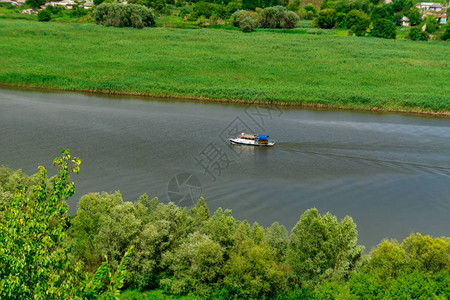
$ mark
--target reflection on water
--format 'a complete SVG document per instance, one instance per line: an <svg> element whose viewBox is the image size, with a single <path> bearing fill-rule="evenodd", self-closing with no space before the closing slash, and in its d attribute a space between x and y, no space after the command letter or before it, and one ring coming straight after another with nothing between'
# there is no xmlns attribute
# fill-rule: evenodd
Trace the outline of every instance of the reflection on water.
<svg viewBox="0 0 450 300"><path fill-rule="evenodd" d="M187 193L203 194L212 212L219 207L230 208L237 219L247 219L267 226L276 220L292 229L305 209L316 207L323 213L329 211L340 218L350 214L358 225L359 242L371 247L385 237L401 239L415 231L438 236L449 235L450 217L450 119L390 114L381 114L293 109L284 109L260 121L264 110L250 110L241 105L201 103L182 101L150 100L130 98L111 98L65 93L47 93L28 91L0 90L0 163L33 174L40 163L52 170L51 161L64 148L70 148L72 153L82 158L81 174L75 178L77 191L75 197L69 201L70 213L76 213L76 201L87 192L120 190L125 200L134 201L143 193L159 197L161 201L169 201L168 191L178 200L190 203ZM228 145L223 139L239 126L247 132L268 134L277 143L271 148ZM195 183L182 178L199 178Z"/></svg>

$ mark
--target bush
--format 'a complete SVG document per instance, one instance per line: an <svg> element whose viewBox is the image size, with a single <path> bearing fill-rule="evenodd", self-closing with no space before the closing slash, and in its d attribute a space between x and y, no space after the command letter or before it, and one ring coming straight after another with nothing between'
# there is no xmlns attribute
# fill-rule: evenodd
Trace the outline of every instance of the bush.
<svg viewBox="0 0 450 300"><path fill-rule="evenodd" d="M315 17L313 23L315 27L317 27L325 29L330 29L334 27L335 27L336 19L336 11L333 9L324 9L320 11L319 12L316 18Z"/></svg>
<svg viewBox="0 0 450 300"><path fill-rule="evenodd" d="M365 35L366 31L370 24L370 18L368 15L361 11L355 10L351 10L347 15L345 20L347 28L349 28L356 34L354 35L360 36Z"/></svg>
<svg viewBox="0 0 450 300"><path fill-rule="evenodd" d="M235 12L234 12L231 17L230 20L230 25L234 26L235 27L240 27L240 22L247 17L251 16L250 15L250 13L248 11L244 10L239 10Z"/></svg>
<svg viewBox="0 0 450 300"><path fill-rule="evenodd" d="M144 6L136 4L128 4L126 5L114 3L103 3L96 7L93 14L95 22L99 24L107 26L122 27L129 27L140 28L154 26L155 22L154 16L151 10Z"/></svg>
<svg viewBox="0 0 450 300"><path fill-rule="evenodd" d="M291 29L291 28L295 28L297 23L299 20L299 18L297 14L291 11L287 11L284 15L284 28Z"/></svg>
<svg viewBox="0 0 450 300"><path fill-rule="evenodd" d="M430 33L428 34L433 34L437 29L438 31L439 25L435 17L435 16L432 15L427 17L425 22L426 26L426 32Z"/></svg>
<svg viewBox="0 0 450 300"><path fill-rule="evenodd" d="M193 11L190 16L189 19L193 20L197 20L200 16L204 16L207 20L208 19L213 15L215 15L220 18L225 19L229 17L229 13L226 7L218 4L203 2L203 1L195 4Z"/></svg>
<svg viewBox="0 0 450 300"><path fill-rule="evenodd" d="M423 31L422 31L420 26L415 26L417 27L412 27L406 37L412 40L421 40L426 41L429 39L429 35L427 32Z"/></svg>
<svg viewBox="0 0 450 300"><path fill-rule="evenodd" d="M28 5L33 8L37 8L45 4L46 1L44 0L27 0L26 3Z"/></svg>
<svg viewBox="0 0 450 300"><path fill-rule="evenodd" d="M51 14L49 10L45 9L40 11L39 10L38 16L38 20L42 22L47 22L51 20Z"/></svg>
<svg viewBox="0 0 450 300"><path fill-rule="evenodd" d="M275 6L273 7L268 7L262 10L259 22L259 26L263 28L294 28L299 20L298 15L291 11L287 11L285 7L281 6Z"/></svg>
<svg viewBox="0 0 450 300"><path fill-rule="evenodd" d="M371 32L371 36L389 39L395 39L396 37L396 27L390 20L384 19L378 19L373 22L373 28Z"/></svg>
<svg viewBox="0 0 450 300"><path fill-rule="evenodd" d="M281 28L284 15L287 11L285 7L279 6L275 6L273 7L268 7L262 10L260 22L260 27L265 28Z"/></svg>
<svg viewBox="0 0 450 300"><path fill-rule="evenodd" d="M446 40L450 39L450 22L446 27L446 28L445 32L441 35L441 39L444 40Z"/></svg>
<svg viewBox="0 0 450 300"><path fill-rule="evenodd" d="M251 32L255 31L255 24L252 18L248 16L249 17L244 18L240 23L240 29L244 32Z"/></svg>

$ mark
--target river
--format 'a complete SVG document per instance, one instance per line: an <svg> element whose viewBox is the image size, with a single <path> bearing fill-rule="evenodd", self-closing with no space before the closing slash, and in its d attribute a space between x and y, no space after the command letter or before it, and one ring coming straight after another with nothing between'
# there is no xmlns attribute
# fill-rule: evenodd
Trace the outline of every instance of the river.
<svg viewBox="0 0 450 300"><path fill-rule="evenodd" d="M212 213L219 207L231 209L235 218L268 226L277 220L290 231L306 209L316 207L322 213L330 212L340 218L350 214L357 225L358 241L369 249L386 237L401 240L413 232L438 236L450 236L450 119L391 113L372 113L291 108L274 106L266 107L178 100L92 96L87 94L0 89L0 164L32 174L40 164L46 166L51 174L56 173L50 163L65 147L82 160L81 173L73 178L76 184L76 193L69 201L69 213L76 214L76 204L80 197L89 192L120 191L125 201L135 201L143 192L164 202L173 201L180 205L191 207L194 199L203 195ZM276 143L273 148L262 148L228 145L226 138L241 132L267 133Z"/></svg>

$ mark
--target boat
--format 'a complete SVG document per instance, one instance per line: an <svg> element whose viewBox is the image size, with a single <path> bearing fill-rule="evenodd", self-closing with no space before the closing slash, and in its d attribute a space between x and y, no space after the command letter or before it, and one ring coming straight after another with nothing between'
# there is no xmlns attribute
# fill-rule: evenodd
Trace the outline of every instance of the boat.
<svg viewBox="0 0 450 300"><path fill-rule="evenodd" d="M254 134L250 134L240 133L242 134L233 138L228 138L231 143L234 144L244 145L257 146L264 146L268 147L272 146L276 143L268 140L269 135L261 134L258 135Z"/></svg>

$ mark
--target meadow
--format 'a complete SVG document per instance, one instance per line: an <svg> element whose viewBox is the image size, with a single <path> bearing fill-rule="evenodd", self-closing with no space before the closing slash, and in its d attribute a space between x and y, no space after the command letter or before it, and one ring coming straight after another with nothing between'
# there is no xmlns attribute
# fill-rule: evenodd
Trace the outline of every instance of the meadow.
<svg viewBox="0 0 450 300"><path fill-rule="evenodd" d="M311 28L297 28L293 30L261 30L248 34L232 29L205 29L149 28L141 29L104 27L92 24L67 24L5 19L0 19L0 55L2 59L0 71L0 83L11 86L30 87L123 94L129 94L200 99L214 99L250 102L264 102L338 108L425 112L450 114L450 88L448 81L450 66L450 42L422 42L406 40L389 40L331 35L324 31Z"/></svg>

